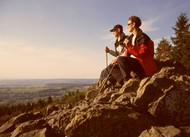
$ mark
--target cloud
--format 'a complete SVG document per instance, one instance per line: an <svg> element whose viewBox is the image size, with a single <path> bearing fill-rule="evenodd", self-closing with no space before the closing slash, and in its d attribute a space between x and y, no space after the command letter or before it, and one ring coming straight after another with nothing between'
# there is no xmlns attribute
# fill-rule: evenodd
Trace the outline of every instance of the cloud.
<svg viewBox="0 0 190 137"><path fill-rule="evenodd" d="M171 38L170 34L169 36L162 37L162 38L158 38L153 40L154 41L154 45L158 45L158 44L162 39L163 37L165 39L169 42L171 42L171 41L170 37Z"/></svg>
<svg viewBox="0 0 190 137"><path fill-rule="evenodd" d="M144 32L147 32L156 31L160 28L154 26L154 24L161 18L159 17L155 18L153 18L143 21L142 22L142 27L141 27Z"/></svg>

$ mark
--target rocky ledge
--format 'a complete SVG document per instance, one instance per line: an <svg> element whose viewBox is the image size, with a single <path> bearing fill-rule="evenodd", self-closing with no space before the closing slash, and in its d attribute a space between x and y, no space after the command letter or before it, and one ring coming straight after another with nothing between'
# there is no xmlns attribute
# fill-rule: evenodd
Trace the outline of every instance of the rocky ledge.
<svg viewBox="0 0 190 137"><path fill-rule="evenodd" d="M60 104L52 106L48 106L47 111L48 116L44 117L39 113L24 113L12 118L0 127L0 136L3 137L67 137L190 137L190 76L182 66L177 63L169 61L158 62L159 72L151 77L148 77L141 80L134 78L130 79L122 88L116 89L106 88L103 92L99 93L99 89L95 88L87 92L85 99L79 102L74 106Z"/></svg>

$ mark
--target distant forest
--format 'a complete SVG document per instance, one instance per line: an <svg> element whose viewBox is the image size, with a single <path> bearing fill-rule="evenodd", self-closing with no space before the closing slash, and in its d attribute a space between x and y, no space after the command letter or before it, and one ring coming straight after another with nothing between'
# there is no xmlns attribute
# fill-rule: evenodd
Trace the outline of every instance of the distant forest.
<svg viewBox="0 0 190 137"><path fill-rule="evenodd" d="M45 117L46 113L46 109L48 105L61 104L68 104L72 106L73 105L77 102L83 99L84 99L85 95L86 92L81 92L78 91L74 92L66 94L60 98L58 99L54 99L50 96L44 99L38 99L38 101L36 102L28 102L25 104L19 104L13 105L7 106L9 105L4 106L0 106L0 126L8 120L13 117L16 116L21 113L28 112L41 112Z"/></svg>

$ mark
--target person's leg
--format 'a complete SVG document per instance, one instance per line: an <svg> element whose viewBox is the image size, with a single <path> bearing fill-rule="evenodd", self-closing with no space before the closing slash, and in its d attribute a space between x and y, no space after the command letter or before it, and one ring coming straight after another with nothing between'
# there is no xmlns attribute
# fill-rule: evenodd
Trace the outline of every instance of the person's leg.
<svg viewBox="0 0 190 137"><path fill-rule="evenodd" d="M133 72L137 73L138 76L144 76L144 71L141 65L137 59L128 57L124 57L120 56L118 59L118 62L117 60L120 69L122 73L124 81L126 81L131 78L131 74L130 76L131 71L135 71Z"/></svg>
<svg viewBox="0 0 190 137"><path fill-rule="evenodd" d="M145 77L146 76L143 68L137 59L134 59L133 61L133 65L131 66L131 70L138 75L136 76L141 79Z"/></svg>
<svg viewBox="0 0 190 137"><path fill-rule="evenodd" d="M99 81L100 80L104 80L108 75L110 71L113 66L111 63L109 66L108 66L103 70L102 71L100 75Z"/></svg>
<svg viewBox="0 0 190 137"><path fill-rule="evenodd" d="M118 65L119 64L115 64L115 65L111 73L111 75L115 80L115 84L116 82L120 83L123 79L121 71Z"/></svg>
<svg viewBox="0 0 190 137"><path fill-rule="evenodd" d="M131 58L127 57L120 56L117 61L119 67L122 74L123 79L124 81L129 79L130 78L131 78L130 74L131 70L130 63L131 65L130 60L130 59Z"/></svg>
<svg viewBox="0 0 190 137"><path fill-rule="evenodd" d="M114 76L116 76L116 72L121 70L119 68L117 65L113 65L111 64L105 68L101 73L98 84L99 86L103 83L102 82L106 80L107 77L107 83L109 83L109 85L114 85L117 81L117 77ZM110 73L110 75L108 74ZM109 75L109 78L108 76Z"/></svg>

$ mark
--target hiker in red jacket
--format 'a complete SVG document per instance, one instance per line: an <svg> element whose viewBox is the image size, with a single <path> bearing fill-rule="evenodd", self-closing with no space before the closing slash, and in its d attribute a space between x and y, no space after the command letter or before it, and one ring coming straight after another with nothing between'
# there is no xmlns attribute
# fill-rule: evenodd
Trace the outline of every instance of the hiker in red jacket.
<svg viewBox="0 0 190 137"><path fill-rule="evenodd" d="M139 27L141 26L141 21L139 17L135 16L131 16L128 20L127 29L133 34L131 34L128 39L127 37L124 41L127 50L126 51L125 56L120 56L117 61L118 64L123 76L124 82L124 83L129 79L131 78L130 72L132 71L136 73L140 79L146 76L151 76L157 72L157 68L153 58L154 58L154 44L152 40L144 33L142 31ZM133 57L130 57L130 55L133 55Z"/></svg>

